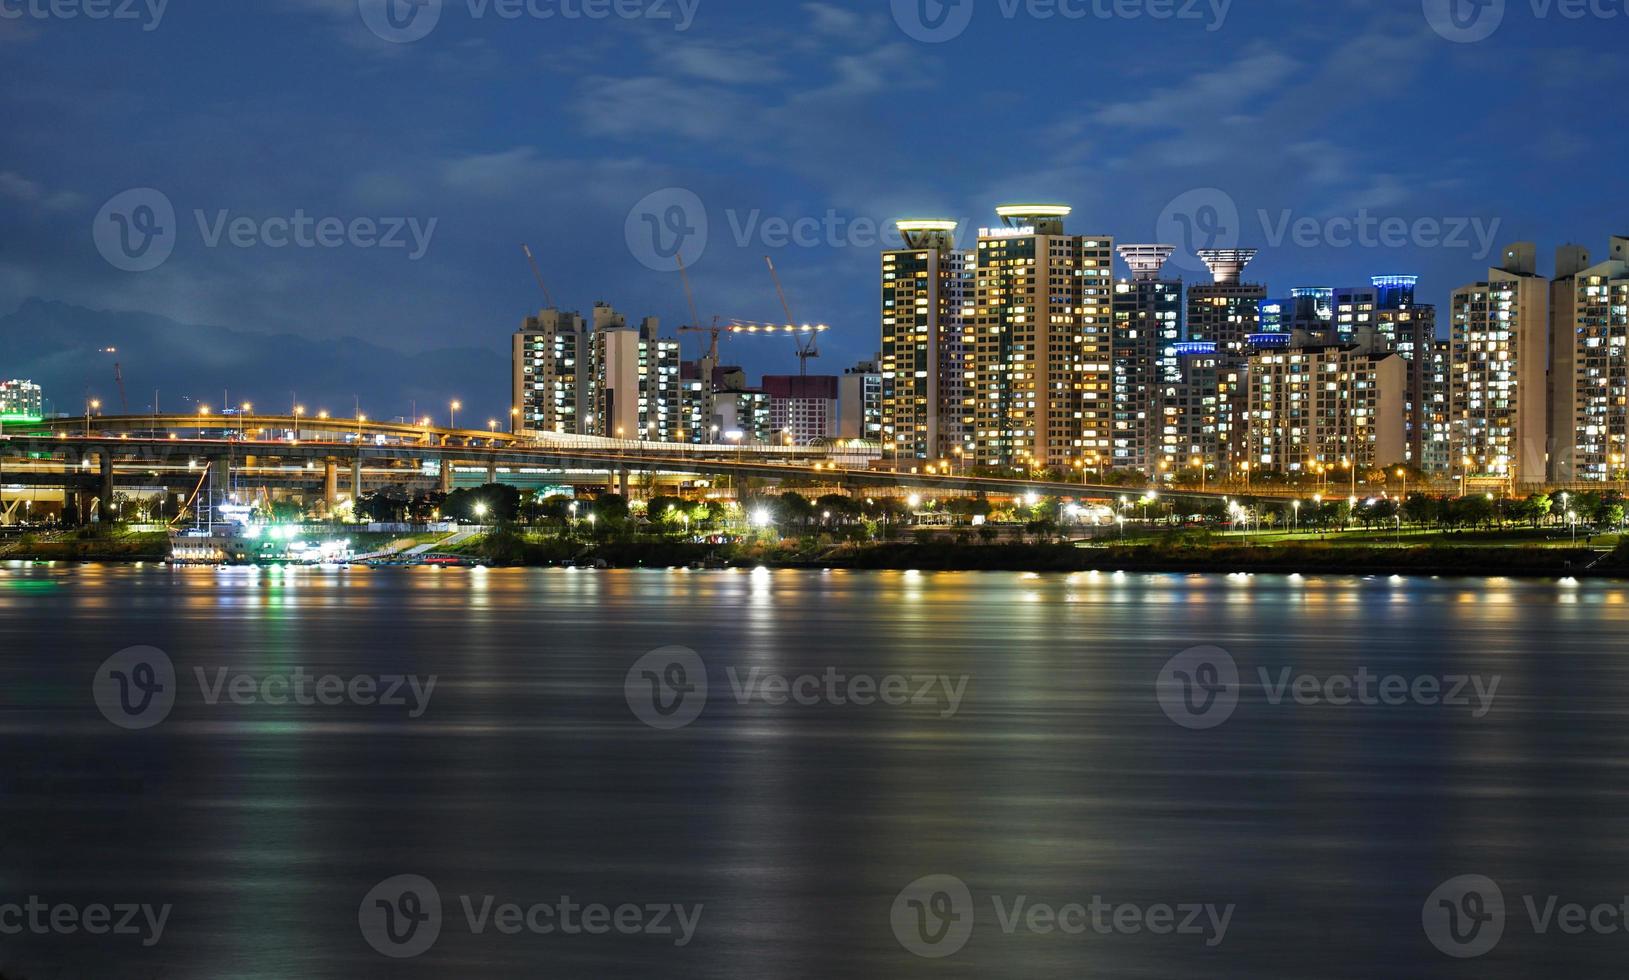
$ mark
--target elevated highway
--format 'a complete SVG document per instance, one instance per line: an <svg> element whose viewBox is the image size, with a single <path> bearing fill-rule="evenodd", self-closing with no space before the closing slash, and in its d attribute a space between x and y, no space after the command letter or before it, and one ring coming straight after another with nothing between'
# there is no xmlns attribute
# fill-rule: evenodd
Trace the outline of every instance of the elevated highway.
<svg viewBox="0 0 1629 980"><path fill-rule="evenodd" d="M558 475L558 482L618 486L626 495L631 474L803 482L857 493L868 489L976 493L1015 497L1034 495L1109 502L1142 492L1123 487L961 475L896 472L845 466L804 451L802 458L778 459L720 447L680 453L672 446L648 443L637 449L569 448L524 443L516 439L440 438L412 442L294 439L152 437L126 434L7 434L0 438L0 485L54 485L62 490L65 506L87 510L94 499L105 519L119 486L162 486L180 491L196 485L206 471L219 481L237 475L246 485L320 488L330 504L339 498L342 472L349 471L348 488L353 495L371 485L420 483L449 491L459 482L486 483L526 476ZM1222 492L1162 491L1161 498L1195 503L1223 499Z"/></svg>

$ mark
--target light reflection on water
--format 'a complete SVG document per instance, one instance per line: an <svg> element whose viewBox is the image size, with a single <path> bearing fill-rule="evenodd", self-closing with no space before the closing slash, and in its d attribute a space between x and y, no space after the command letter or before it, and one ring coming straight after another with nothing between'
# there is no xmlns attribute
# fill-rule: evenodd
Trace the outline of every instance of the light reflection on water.
<svg viewBox="0 0 1629 980"><path fill-rule="evenodd" d="M0 936L0 971L175 977L560 976L628 977L1177 976L1302 977L1595 975L1622 961L1609 941L1511 934L1495 954L1465 966L1440 958L1420 930L1420 901L1448 876L1480 872L1522 890L1599 902L1629 892L1622 834L1629 684L1622 586L1597 582L1084 573L1080 574L227 569L0 566L0 717L9 777L99 760L140 776L140 792L53 791L13 780L1 802L0 897L38 893L176 902L170 937L154 949ZM450 894L707 903L701 938L685 951L642 940L477 936L453 926L423 960L382 962L357 935L356 902L380 879L424 873ZM1217 949L1148 937L1003 935L989 895L1052 901L1231 902L1240 906L1229 940ZM193 666L272 672L437 674L431 710L418 722L372 708L204 705L189 675ZM1498 674L1501 700L1482 721L1439 707L1273 706L1256 671ZM736 704L727 670L817 674L829 666L846 673L968 676L967 699L948 720L929 707ZM107 655L137 643L163 647L176 662L183 690L171 719L149 733L114 730L89 701L90 678ZM955 958L929 963L902 950L889 928L888 907L905 883L936 872L961 876L982 899L973 941ZM1202 643L1228 648L1245 678L1238 714L1214 732L1181 730L1160 712L1153 682L1168 657ZM687 645L706 659L713 697L695 725L667 734L640 726L623 701L624 672L646 650Z"/></svg>

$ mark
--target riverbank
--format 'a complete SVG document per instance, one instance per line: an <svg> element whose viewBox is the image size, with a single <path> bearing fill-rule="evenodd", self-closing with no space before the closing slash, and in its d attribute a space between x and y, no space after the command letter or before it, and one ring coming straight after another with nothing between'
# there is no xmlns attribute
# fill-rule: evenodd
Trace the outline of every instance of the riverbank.
<svg viewBox="0 0 1629 980"><path fill-rule="evenodd" d="M1404 545L1309 541L1263 545L1227 541L1196 543L1161 541L1103 546L1036 543L979 544L945 541L797 546L792 544L719 546L649 541L609 542L593 546L561 540L534 541L514 536L497 540L476 540L466 543L466 553L499 566L533 566L601 562L611 567L685 567L714 562L736 567L823 568L863 570L1012 571L1024 572L1141 571L1155 572L1564 577L1629 577L1629 546L1609 553L1582 547L1521 547L1469 544Z"/></svg>
<svg viewBox="0 0 1629 980"><path fill-rule="evenodd" d="M1099 546L1053 543L970 543L945 540L856 544L769 544L711 545L659 540L615 540L596 543L510 534L495 534L468 540L454 552L500 567L537 567L602 564L612 568L680 568L705 565L821 569L1054 572L1271 573L1276 574L1405 575L1629 578L1629 544L1608 553L1585 547L1546 547L1454 542L1450 537L1428 545L1311 540L1262 544L1232 540L1193 542L1158 540ZM0 561L163 562L169 546L163 534L128 534L105 537L53 536L49 539L26 538L0 543Z"/></svg>

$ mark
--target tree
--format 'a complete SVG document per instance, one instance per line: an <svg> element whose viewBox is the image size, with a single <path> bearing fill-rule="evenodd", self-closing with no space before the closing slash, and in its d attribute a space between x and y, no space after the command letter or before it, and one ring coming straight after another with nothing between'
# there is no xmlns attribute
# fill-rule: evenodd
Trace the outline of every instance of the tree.
<svg viewBox="0 0 1629 980"><path fill-rule="evenodd" d="M815 500L815 507L822 513L822 519L841 524L852 522L862 515L862 507L858 502L845 494L826 494ZM824 516L830 514L829 519Z"/></svg>
<svg viewBox="0 0 1629 980"><path fill-rule="evenodd" d="M364 495L356 504L356 513L373 523L401 523L410 508L410 502L405 495L394 494L389 491L379 491L374 493Z"/></svg>
<svg viewBox="0 0 1629 980"><path fill-rule="evenodd" d="M592 504L591 510L597 521L609 525L616 525L626 522L630 513L628 501L621 494L607 492L601 494Z"/></svg>
<svg viewBox="0 0 1629 980"><path fill-rule="evenodd" d="M669 496L653 496L647 504L647 519L653 525L660 525L667 522L669 513L679 515L686 506L686 502L680 498Z"/></svg>
<svg viewBox="0 0 1629 980"><path fill-rule="evenodd" d="M569 526L574 501L570 498L556 495L535 502L530 506L531 519L545 526L557 527L562 530Z"/></svg>
<svg viewBox="0 0 1629 980"><path fill-rule="evenodd" d="M807 525L813 518L815 511L814 505L805 497L795 492L780 495L773 509L777 522L786 525Z"/></svg>
<svg viewBox="0 0 1629 980"><path fill-rule="evenodd" d="M1554 508L1554 500L1546 493L1536 493L1527 498L1526 502L1527 512L1524 516L1536 527L1549 517Z"/></svg>
<svg viewBox="0 0 1629 980"><path fill-rule="evenodd" d="M516 488L502 484L489 484L473 490L457 490L448 496L442 507L442 514L450 519L482 523L512 523L519 518L522 496Z"/></svg>
<svg viewBox="0 0 1629 980"><path fill-rule="evenodd" d="M446 500L446 495L436 491L419 494L414 498L410 507L410 513L414 521L423 522L434 520L439 515Z"/></svg>

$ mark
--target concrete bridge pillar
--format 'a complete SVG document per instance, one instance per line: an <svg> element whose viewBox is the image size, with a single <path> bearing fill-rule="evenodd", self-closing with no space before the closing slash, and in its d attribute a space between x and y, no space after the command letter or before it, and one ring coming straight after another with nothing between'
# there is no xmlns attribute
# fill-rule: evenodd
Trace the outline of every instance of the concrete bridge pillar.
<svg viewBox="0 0 1629 980"><path fill-rule="evenodd" d="M329 458L324 461L324 500L327 507L331 512L337 505L339 497L338 486L338 468L336 460Z"/></svg>
<svg viewBox="0 0 1629 980"><path fill-rule="evenodd" d="M629 499L630 493L630 471L625 466L618 471L618 492L625 500Z"/></svg>
<svg viewBox="0 0 1629 980"><path fill-rule="evenodd" d="M109 524L115 519L114 495L115 491L113 454L105 450L99 454L99 518L102 523Z"/></svg>
<svg viewBox="0 0 1629 980"><path fill-rule="evenodd" d="M63 467L64 471L62 523L72 526L79 524L81 516L78 486L78 470L81 460L80 455L71 449L63 452Z"/></svg>
<svg viewBox="0 0 1629 980"><path fill-rule="evenodd" d="M218 456L211 459L209 463L210 468L211 488L214 492L223 494L230 491L232 478L232 459L227 456Z"/></svg>
<svg viewBox="0 0 1629 980"><path fill-rule="evenodd" d="M363 461L359 454L352 462L351 473L351 481L352 499L359 502L364 492L363 471Z"/></svg>
<svg viewBox="0 0 1629 980"><path fill-rule="evenodd" d="M440 492L444 494L449 494L453 491L454 485L454 468L451 459L445 459L441 462L440 473Z"/></svg>
<svg viewBox="0 0 1629 980"><path fill-rule="evenodd" d="M487 467L486 484L490 485L498 483L498 467L496 461L490 461Z"/></svg>

